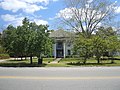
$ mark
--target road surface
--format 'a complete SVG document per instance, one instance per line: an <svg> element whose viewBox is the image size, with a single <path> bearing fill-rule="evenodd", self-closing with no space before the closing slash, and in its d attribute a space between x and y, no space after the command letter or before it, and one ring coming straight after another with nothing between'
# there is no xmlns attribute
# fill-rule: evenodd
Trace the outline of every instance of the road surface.
<svg viewBox="0 0 120 90"><path fill-rule="evenodd" d="M76 67L66 68L61 67L57 68L56 67L48 68L2 68L1 66L0 71L0 90L120 90L120 67Z"/></svg>

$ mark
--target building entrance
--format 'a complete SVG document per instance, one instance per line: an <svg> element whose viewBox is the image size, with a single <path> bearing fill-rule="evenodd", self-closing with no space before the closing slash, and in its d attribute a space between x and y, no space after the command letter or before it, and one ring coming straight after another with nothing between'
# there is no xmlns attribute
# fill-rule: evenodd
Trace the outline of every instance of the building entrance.
<svg viewBox="0 0 120 90"><path fill-rule="evenodd" d="M57 50L56 53L56 57L59 58L63 58L63 50Z"/></svg>
<svg viewBox="0 0 120 90"><path fill-rule="evenodd" d="M63 42L57 42L56 51L56 57L58 58L62 58L64 54L63 53Z"/></svg>

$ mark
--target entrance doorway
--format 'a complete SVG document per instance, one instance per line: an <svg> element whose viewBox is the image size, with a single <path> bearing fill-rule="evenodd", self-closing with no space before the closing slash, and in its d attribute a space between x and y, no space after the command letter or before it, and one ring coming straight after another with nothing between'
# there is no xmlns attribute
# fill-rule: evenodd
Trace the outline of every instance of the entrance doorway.
<svg viewBox="0 0 120 90"><path fill-rule="evenodd" d="M59 41L58 43L57 41L56 52L56 57L58 58L62 58L64 54L63 53L63 42Z"/></svg>
<svg viewBox="0 0 120 90"><path fill-rule="evenodd" d="M57 56L55 57L59 58L63 58L63 50L57 50L56 53Z"/></svg>

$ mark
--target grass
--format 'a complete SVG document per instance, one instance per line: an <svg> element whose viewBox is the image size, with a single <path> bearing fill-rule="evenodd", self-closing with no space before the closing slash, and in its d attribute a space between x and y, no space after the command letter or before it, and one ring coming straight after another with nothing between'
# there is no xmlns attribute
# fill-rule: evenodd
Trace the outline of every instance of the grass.
<svg viewBox="0 0 120 90"><path fill-rule="evenodd" d="M49 62L51 62L55 59L53 58L44 58L43 60L43 64L42 65L38 65L37 63L37 59L35 57L33 60L33 64L30 64L30 60L26 59L28 60L6 60L6 62L0 62L0 66L3 67L66 67L81 66L120 66L120 60L114 60L114 62L115 63L111 64L111 60L102 60L100 64L98 64L96 60L93 58L89 58L91 59L87 60L86 64L84 64L82 63L82 59L74 58L67 58L63 59L58 63L53 63L55 64L51 63Z"/></svg>
<svg viewBox="0 0 120 90"><path fill-rule="evenodd" d="M43 63L49 63L55 60L54 58L43 58Z"/></svg>
<svg viewBox="0 0 120 90"><path fill-rule="evenodd" d="M86 64L81 63L84 61L81 59L74 59L76 60L72 59L62 59L64 60L60 62L63 63L61 62L65 63L65 61L67 65L76 66L120 66L120 60L114 60L114 63L111 63L111 60L101 60L101 63L98 64L97 62L98 61L93 58L89 58L91 59L87 60Z"/></svg>

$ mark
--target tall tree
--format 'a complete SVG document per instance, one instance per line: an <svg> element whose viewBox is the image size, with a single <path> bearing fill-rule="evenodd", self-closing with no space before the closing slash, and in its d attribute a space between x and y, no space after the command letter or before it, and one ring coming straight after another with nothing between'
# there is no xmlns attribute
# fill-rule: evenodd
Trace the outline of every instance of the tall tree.
<svg viewBox="0 0 120 90"><path fill-rule="evenodd" d="M38 64L42 64L42 53L43 55L46 49L45 48L47 39L49 38L48 35L48 33L46 31L48 27L47 25L38 25L38 27L36 31L36 38L34 39L37 39L33 42L35 42L35 50L34 50L36 55L38 58Z"/></svg>
<svg viewBox="0 0 120 90"><path fill-rule="evenodd" d="M48 47L51 48L48 44L49 43L51 43L51 41L49 37L49 35L47 31L48 30L48 26L46 25L38 25L34 22L29 23L29 19L25 18L24 18L22 22L22 26L17 26L17 28L16 28L11 25L8 26L6 30L3 31L3 36L4 46L8 52L12 53L17 56L21 56L21 58L24 56L30 56L30 62L32 65L32 58L33 56L37 56L38 58L38 64L42 64L42 54L46 54L46 53L48 50L49 52Z"/></svg>
<svg viewBox="0 0 120 90"><path fill-rule="evenodd" d="M16 55L18 53L16 51L18 50L14 49L13 44L15 42L16 36L16 28L11 25L10 25L5 29L7 30L4 30L2 35L3 47L5 47L5 48L8 53L14 55L12 54Z"/></svg>
<svg viewBox="0 0 120 90"><path fill-rule="evenodd" d="M112 57L111 60L112 58L111 63L114 63L113 58L116 54L118 52L119 52L120 49L119 44L120 46L119 38L117 32L117 30L115 30L111 27L106 27L108 28L102 27L100 27L97 32L96 35L97 35L104 40L106 40L107 44L107 49L108 55L106 56L111 56Z"/></svg>
<svg viewBox="0 0 120 90"><path fill-rule="evenodd" d="M117 35L116 31L112 29L114 28L111 27L100 27L96 33L96 34L91 35L91 37L89 38L84 37L81 35L77 38L76 39L74 43L74 49L79 55L84 57L84 61L88 60L86 59L88 58L92 55L95 55L97 62L100 63L101 57L102 55L103 57L106 53L106 56L112 57L111 59L111 63L114 63L113 58L116 55L117 51L118 53L120 49L119 45L120 47L120 41L118 36Z"/></svg>
<svg viewBox="0 0 120 90"><path fill-rule="evenodd" d="M34 31L38 28L37 27L36 23L30 23L29 28L29 33L27 42L26 51L28 56L30 56L30 62L32 65L32 57L35 56L35 42L34 42L36 39L36 31Z"/></svg>
<svg viewBox="0 0 120 90"><path fill-rule="evenodd" d="M93 49L92 47L93 55L97 56L96 57L96 59L99 64L100 62L101 55L102 57L103 55L108 49L108 45L107 40L105 40L98 36L93 36L92 39L92 45Z"/></svg>
<svg viewBox="0 0 120 90"><path fill-rule="evenodd" d="M120 41L117 37L116 39L116 36L110 36L108 40L109 44L108 42L108 51L110 55L112 58L111 59L111 63L114 63L114 56L116 56L116 55L120 50Z"/></svg>
<svg viewBox="0 0 120 90"><path fill-rule="evenodd" d="M83 61L84 59L83 64L86 64L87 59L90 58L91 54L92 56L92 40L90 37L89 39L82 36L79 36L79 37L75 39L74 44L74 52L80 56L78 57L83 57Z"/></svg>
<svg viewBox="0 0 120 90"><path fill-rule="evenodd" d="M59 18L66 24L71 27L78 32L82 32L84 34L81 34L85 37L89 38L91 35L96 29L99 25L100 24L105 21L108 20L114 16L114 12L116 8L115 9L116 5L115 7L116 2L113 3L108 0L100 1L102 0L64 0L66 5L66 7L64 11L65 12L61 11L61 13L57 15L62 18Z"/></svg>

